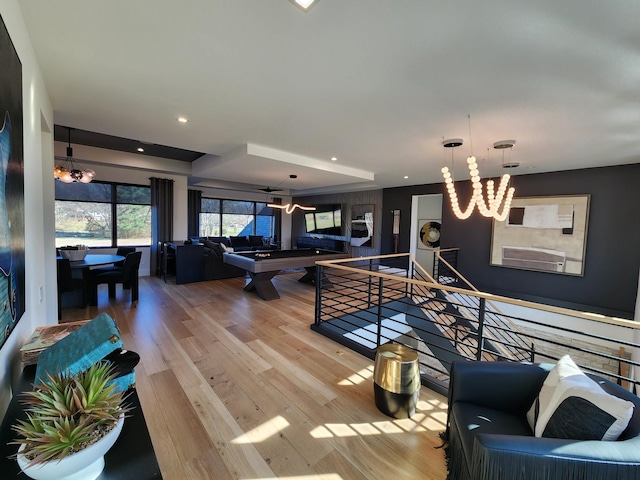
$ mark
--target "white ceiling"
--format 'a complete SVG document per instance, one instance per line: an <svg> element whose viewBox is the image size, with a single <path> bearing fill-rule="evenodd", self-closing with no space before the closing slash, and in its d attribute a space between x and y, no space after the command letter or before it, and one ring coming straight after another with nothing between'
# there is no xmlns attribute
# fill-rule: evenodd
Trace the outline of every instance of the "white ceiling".
<svg viewBox="0 0 640 480"><path fill-rule="evenodd" d="M55 111L55 124L207 153L195 163L191 185L213 180L272 187L284 181L293 194L366 189L439 182L442 164L451 164L451 151L443 152L442 138L461 137L466 143L454 151L457 178L466 178L464 158L470 153L468 114L471 119L471 141L483 176L501 175L502 152L489 148L497 140L516 139L515 148L506 151L507 159L522 164L509 172L515 175L640 162L640 0L536 0L453 0L322 0L306 14L287 0L58 0L21 0L20 3ZM180 114L190 119L186 125L175 121Z"/></svg>

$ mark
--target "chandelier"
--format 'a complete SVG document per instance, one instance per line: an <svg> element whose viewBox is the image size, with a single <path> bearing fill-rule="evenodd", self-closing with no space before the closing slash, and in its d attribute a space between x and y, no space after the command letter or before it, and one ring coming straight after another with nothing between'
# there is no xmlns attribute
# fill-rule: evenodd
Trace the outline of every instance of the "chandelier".
<svg viewBox="0 0 640 480"><path fill-rule="evenodd" d="M461 210L455 189L453 176L446 166L441 169L443 175L453 211L456 217L463 220L469 218L476 206L481 215L501 221L507 218L515 190L514 186L509 188L510 175L506 174L502 175L497 191L493 180L486 180L486 202L483 192L483 186L481 182L476 157L472 155L467 158L467 164L471 178L473 193L470 201L465 211ZM494 143L493 148L503 150L503 167L508 167L504 163L504 149L513 147L515 140L504 140ZM454 148L463 144L462 139L443 140L443 147L448 148Z"/></svg>
<svg viewBox="0 0 640 480"><path fill-rule="evenodd" d="M73 150L71 146L71 128L67 126L68 132L68 144L66 153L67 155L61 164L56 164L54 167L54 178L65 183L75 183L79 182L84 183L89 183L95 178L95 171L88 169L81 169L73 159Z"/></svg>
<svg viewBox="0 0 640 480"><path fill-rule="evenodd" d="M292 203L284 204L268 203L267 207L275 208L283 210L286 214L291 214L297 209L305 211L315 211L317 207L311 206L304 206L297 204L290 204ZM268 187L262 190L268 193L272 191L280 191L276 189L284 183L286 179L277 185L275 190ZM292 174L288 176L291 179L296 179L298 175Z"/></svg>

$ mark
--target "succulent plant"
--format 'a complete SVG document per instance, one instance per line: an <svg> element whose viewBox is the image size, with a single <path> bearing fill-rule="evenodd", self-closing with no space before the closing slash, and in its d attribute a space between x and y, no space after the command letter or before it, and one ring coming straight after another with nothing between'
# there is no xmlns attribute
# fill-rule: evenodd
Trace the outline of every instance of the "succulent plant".
<svg viewBox="0 0 640 480"><path fill-rule="evenodd" d="M131 410L129 406L124 405L125 394L117 391L112 381L114 377L110 364L104 361L93 365L83 372L74 375L60 374L52 375L47 373L47 379L32 391L24 393L21 402L26 406L27 420L20 420L11 428L22 437L11 443L25 445L22 453L33 465L51 460L58 460L89 446L110 431L116 424L121 416Z"/></svg>

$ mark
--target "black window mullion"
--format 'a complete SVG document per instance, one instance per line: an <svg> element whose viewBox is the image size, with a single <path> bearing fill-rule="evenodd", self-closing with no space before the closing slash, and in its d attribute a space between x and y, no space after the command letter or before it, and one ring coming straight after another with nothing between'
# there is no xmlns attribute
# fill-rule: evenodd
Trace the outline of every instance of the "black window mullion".
<svg viewBox="0 0 640 480"><path fill-rule="evenodd" d="M112 220L112 248L117 248L117 225L118 221L117 216L117 185L112 183L112 200L111 204Z"/></svg>
<svg viewBox="0 0 640 480"><path fill-rule="evenodd" d="M253 205L253 235L256 235L257 231L257 204L254 200Z"/></svg>

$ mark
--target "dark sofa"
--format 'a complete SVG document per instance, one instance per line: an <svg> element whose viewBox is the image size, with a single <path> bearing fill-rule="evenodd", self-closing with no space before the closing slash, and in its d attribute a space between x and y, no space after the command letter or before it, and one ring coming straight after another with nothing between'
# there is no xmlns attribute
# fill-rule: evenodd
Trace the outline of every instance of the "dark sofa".
<svg viewBox="0 0 640 480"><path fill-rule="evenodd" d="M591 479L595 480L616 479L640 479L640 398L611 381L589 374L608 393L632 402L635 406L633 415L626 429L617 441L585 441L535 437L526 419L526 413L536 397L552 365L523 364L512 362L470 362L453 362L450 379L447 427L444 437L447 442L449 480L540 480Z"/></svg>
<svg viewBox="0 0 640 480"><path fill-rule="evenodd" d="M203 240L202 243L204 246L205 280L212 280L228 278L241 277L245 276L246 274L245 270L239 268L228 264L223 261L223 255L224 251L220 244L222 242L215 242L211 240Z"/></svg>
<svg viewBox="0 0 640 480"><path fill-rule="evenodd" d="M232 248L234 252L265 250L272 250L276 249L276 246L270 243L268 238L258 235L249 235L245 236L235 236L225 237L221 236L199 237L192 237L191 240L196 242L203 243L206 241L210 241L216 243L221 243Z"/></svg>

